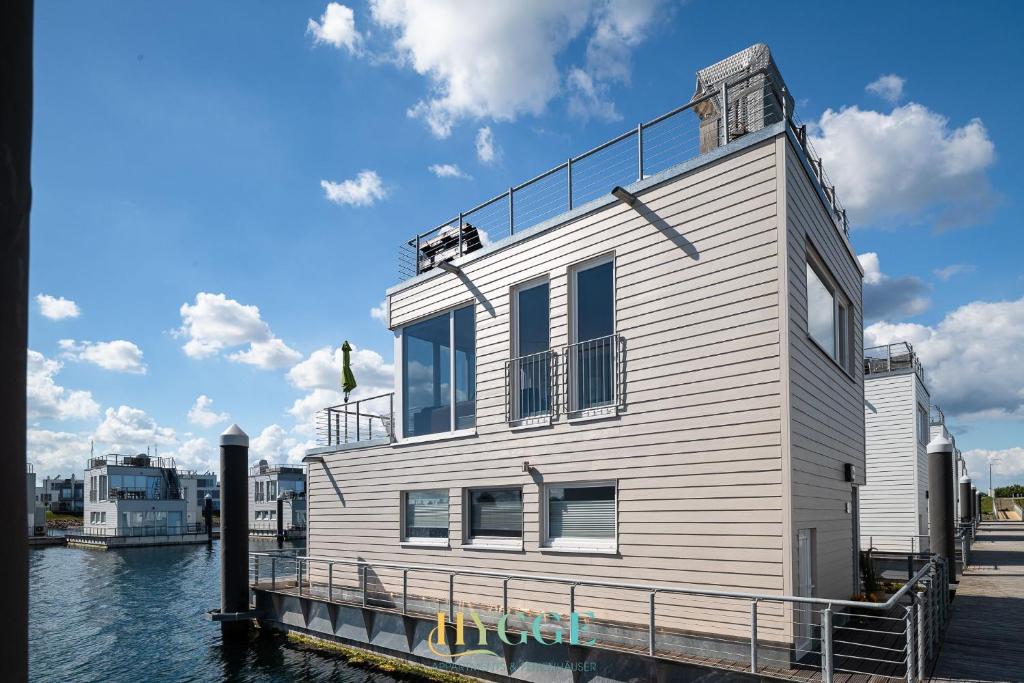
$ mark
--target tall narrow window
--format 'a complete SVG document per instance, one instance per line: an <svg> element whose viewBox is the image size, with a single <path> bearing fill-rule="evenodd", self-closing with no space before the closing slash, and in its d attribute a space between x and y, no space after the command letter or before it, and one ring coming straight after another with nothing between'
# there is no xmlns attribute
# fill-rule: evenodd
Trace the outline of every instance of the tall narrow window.
<svg viewBox="0 0 1024 683"><path fill-rule="evenodd" d="M475 345L475 324L473 307L468 306L405 327L402 332L403 414L403 431L405 438L472 427L475 423L476 368Z"/></svg>
<svg viewBox="0 0 1024 683"><path fill-rule="evenodd" d="M570 387L570 411L581 411L615 403L615 364L616 345L614 335L615 318L614 305L614 262L609 258L592 265L579 268L573 272L573 340L567 360L570 364L569 373L575 386Z"/></svg>
<svg viewBox="0 0 1024 683"><path fill-rule="evenodd" d="M550 350L549 287L547 282L525 286L515 291L513 304L515 313L512 361L509 369L512 404L510 414L511 419L515 421L551 414L551 357Z"/></svg>
<svg viewBox="0 0 1024 683"><path fill-rule="evenodd" d="M835 304L832 291L825 283L815 267L808 261L806 269L807 277L807 286L808 330L811 337L818 344L832 357L836 358Z"/></svg>

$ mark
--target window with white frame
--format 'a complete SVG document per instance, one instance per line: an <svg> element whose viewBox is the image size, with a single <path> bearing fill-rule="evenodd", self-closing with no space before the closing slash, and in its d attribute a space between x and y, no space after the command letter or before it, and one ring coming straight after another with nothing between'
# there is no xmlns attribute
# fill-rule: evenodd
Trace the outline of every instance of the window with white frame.
<svg viewBox="0 0 1024 683"><path fill-rule="evenodd" d="M807 320L807 332L812 340L847 372L852 372L851 362L852 332L852 308L848 300L836 284L834 279L817 256L808 249L806 263Z"/></svg>
<svg viewBox="0 0 1024 683"><path fill-rule="evenodd" d="M523 534L523 510L522 489L517 487L474 489L467 491L467 542L492 543L521 543Z"/></svg>
<svg viewBox="0 0 1024 683"><path fill-rule="evenodd" d="M402 542L420 542L446 544L449 536L449 495L447 490L422 490L403 492L403 513Z"/></svg>
<svg viewBox="0 0 1024 683"><path fill-rule="evenodd" d="M470 428L475 425L476 372L475 337L475 316L473 306L465 306L404 327L402 331L402 376L403 434L406 438Z"/></svg>
<svg viewBox="0 0 1024 683"><path fill-rule="evenodd" d="M545 545L552 548L571 549L595 549L612 550L616 547L617 527L616 484L612 482L580 483L550 485L545 488L546 519Z"/></svg>

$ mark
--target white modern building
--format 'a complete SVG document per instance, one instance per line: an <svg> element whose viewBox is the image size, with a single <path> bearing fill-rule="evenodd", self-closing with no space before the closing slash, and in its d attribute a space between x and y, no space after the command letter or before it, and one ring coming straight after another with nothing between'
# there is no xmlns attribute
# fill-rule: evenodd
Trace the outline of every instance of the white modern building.
<svg viewBox="0 0 1024 683"><path fill-rule="evenodd" d="M26 472L27 527L29 536L41 535L45 534L46 525L45 508L39 498L36 485L36 475L34 471L34 467L32 463L27 463Z"/></svg>
<svg viewBox="0 0 1024 683"><path fill-rule="evenodd" d="M203 513L206 495L210 495L214 512L219 512L220 502L220 491L216 475L211 472L199 473L189 470L178 470L178 478L187 503L187 523L192 524L204 524Z"/></svg>
<svg viewBox="0 0 1024 683"><path fill-rule="evenodd" d="M282 530L292 537L301 537L306 531L306 470L304 465L271 464L261 459L257 464L250 468L248 488L249 502L249 523L250 533L254 535L271 535L277 532L278 521L278 498L281 497Z"/></svg>
<svg viewBox="0 0 1024 683"><path fill-rule="evenodd" d="M860 490L860 517L861 547L904 552L926 550L928 546L928 466L927 445L931 438L929 423L930 400L923 367L909 342L899 342L866 349L864 353L864 418L866 433L866 483Z"/></svg>

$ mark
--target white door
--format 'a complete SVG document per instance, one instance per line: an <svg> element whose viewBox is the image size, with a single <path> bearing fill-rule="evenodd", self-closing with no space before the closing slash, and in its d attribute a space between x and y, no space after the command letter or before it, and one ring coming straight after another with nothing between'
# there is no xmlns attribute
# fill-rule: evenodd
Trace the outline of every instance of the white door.
<svg viewBox="0 0 1024 683"><path fill-rule="evenodd" d="M812 570L812 556L811 529L799 529L797 535L797 595L801 597L812 597L814 589ZM815 612L811 603L796 603L794 610L795 622L795 644L796 658L798 659L812 650L812 631L814 623Z"/></svg>

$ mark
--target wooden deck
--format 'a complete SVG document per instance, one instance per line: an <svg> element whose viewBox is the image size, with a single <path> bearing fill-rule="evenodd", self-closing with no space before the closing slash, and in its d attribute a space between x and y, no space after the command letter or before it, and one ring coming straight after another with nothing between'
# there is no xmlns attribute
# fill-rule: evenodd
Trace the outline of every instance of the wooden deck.
<svg viewBox="0 0 1024 683"><path fill-rule="evenodd" d="M1024 522L994 522L983 524L973 547L970 566L960 581L951 619L930 679L931 683L964 682L1024 682L1024 575Z"/></svg>

